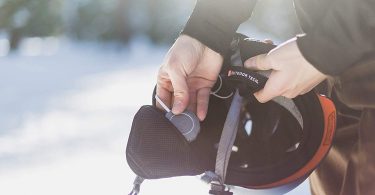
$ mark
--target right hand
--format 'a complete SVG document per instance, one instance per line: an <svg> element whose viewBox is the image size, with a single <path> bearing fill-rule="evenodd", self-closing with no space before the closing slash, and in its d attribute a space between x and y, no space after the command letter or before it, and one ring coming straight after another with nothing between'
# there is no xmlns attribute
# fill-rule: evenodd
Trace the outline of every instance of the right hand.
<svg viewBox="0 0 375 195"><path fill-rule="evenodd" d="M328 77L314 67L311 63L307 61L299 50L296 38L292 38L268 52L268 54L262 54L246 60L244 64L246 68L254 70L272 70L272 71L263 89L255 93L254 94L255 98L260 102L264 103L278 96L283 96L289 98L293 98L299 95L303 95L311 90Z"/></svg>
<svg viewBox="0 0 375 195"><path fill-rule="evenodd" d="M187 35L180 35L175 42L166 55L158 73L157 80L157 88L156 93L161 100L169 107L173 104L172 111L175 114L180 114L187 108L197 114L198 118L202 121L206 117L211 89L215 83L222 66L223 58L220 54L212 50L197 40ZM160 108L160 105L156 105Z"/></svg>

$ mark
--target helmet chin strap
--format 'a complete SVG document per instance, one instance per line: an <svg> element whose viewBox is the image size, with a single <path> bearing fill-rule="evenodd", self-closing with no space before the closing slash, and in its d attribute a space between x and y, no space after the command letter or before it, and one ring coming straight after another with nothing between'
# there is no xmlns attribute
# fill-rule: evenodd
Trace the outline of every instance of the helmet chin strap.
<svg viewBox="0 0 375 195"><path fill-rule="evenodd" d="M211 189L208 194L219 195L232 195L233 193L228 190L226 192L225 179L228 165L232 150L233 145L236 137L239 124L241 110L243 102L243 97L239 94L239 90L236 89L225 121L221 136L219 143L218 148L216 159L215 169L215 173L210 172L206 172L202 178L211 184ZM243 66L239 50L236 46L239 40L234 40L232 44L236 49L234 53L231 58L231 64L238 66Z"/></svg>
<svg viewBox="0 0 375 195"><path fill-rule="evenodd" d="M226 189L225 181L227 169L233 146L237 133L240 117L241 109L243 105L243 97L239 94L239 89L235 89L235 92L231 103L223 129L218 147L217 156L216 155L215 173L211 172L207 172L203 175L202 179L211 184L211 189L209 192L210 194L219 195L229 195L234 194ZM293 101L293 100L283 97L277 97L272 100L286 109L295 117L302 129L303 127L303 123L302 116L300 112ZM230 60L231 66L236 69L244 69L241 54L240 48L238 46L240 43L240 39L236 39L232 41L231 45L233 53ZM257 72L260 76L259 79L262 79L264 85L271 71L259 71ZM262 85L257 82L258 86Z"/></svg>
<svg viewBox="0 0 375 195"><path fill-rule="evenodd" d="M133 183L133 188L131 192L130 191L129 195L138 195L140 190L140 186L144 180L145 179L139 176L136 176L136 177Z"/></svg>
<svg viewBox="0 0 375 195"><path fill-rule="evenodd" d="M236 90L228 112L227 117L225 121L218 148L215 167L215 173L210 172L206 172L203 178L208 179L211 184L211 189L209 192L210 194L219 195L230 195L234 193L226 191L224 182L225 182L226 173L232 149L236 136L238 128L240 115L243 99L239 94L238 90Z"/></svg>

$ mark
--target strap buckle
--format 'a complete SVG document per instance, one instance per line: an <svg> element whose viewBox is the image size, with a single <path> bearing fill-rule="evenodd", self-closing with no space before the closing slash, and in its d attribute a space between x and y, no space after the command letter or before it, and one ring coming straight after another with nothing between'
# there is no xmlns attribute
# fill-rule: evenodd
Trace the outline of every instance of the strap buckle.
<svg viewBox="0 0 375 195"><path fill-rule="evenodd" d="M209 190L209 194L214 195L233 195L233 193L228 190L224 190L226 189L226 186L222 184L216 183L211 183L211 190Z"/></svg>
<svg viewBox="0 0 375 195"><path fill-rule="evenodd" d="M133 188L131 192L130 191L129 195L138 195L140 190L140 187L142 183L144 180L145 179L139 176L136 176L136 177L133 183Z"/></svg>

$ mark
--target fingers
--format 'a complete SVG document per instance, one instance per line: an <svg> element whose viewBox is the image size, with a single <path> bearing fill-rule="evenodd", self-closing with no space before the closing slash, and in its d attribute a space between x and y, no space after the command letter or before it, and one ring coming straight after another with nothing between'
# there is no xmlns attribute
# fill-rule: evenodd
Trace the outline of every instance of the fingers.
<svg viewBox="0 0 375 195"><path fill-rule="evenodd" d="M307 93L326 78L327 76L322 73L306 60L299 50L295 37L293 38L270 51L268 54L259 55L245 61L245 67L250 69L263 70L272 69L272 72L264 88L254 94L254 95L258 101L264 103L278 96L283 96L289 98L294 98L299 95Z"/></svg>
<svg viewBox="0 0 375 195"><path fill-rule="evenodd" d="M272 69L272 68L271 64L267 61L267 55L265 54L261 54L246 60L244 64L245 68L255 70L268 70ZM278 95L277 92L279 92L273 88L275 88L273 84L274 83L269 81L274 77L271 76L270 80L268 80L264 88L261 90L255 93L254 94L255 97L259 102L264 103L270 100L274 97Z"/></svg>
<svg viewBox="0 0 375 195"><path fill-rule="evenodd" d="M247 59L244 64L245 68L247 68L253 70L267 70L272 69L271 63L269 63L267 59L267 55L266 54L262 54L251 58Z"/></svg>
<svg viewBox="0 0 375 195"><path fill-rule="evenodd" d="M281 81L282 77L280 78L280 73L276 71L273 71L270 76L268 81L266 83L265 87L261 90L255 93L254 94L255 98L260 102L263 103L267 102L275 97L280 95L284 93L285 92L283 84Z"/></svg>
<svg viewBox="0 0 375 195"><path fill-rule="evenodd" d="M183 112L186 108L188 104L189 100L188 86L186 80L186 75L182 74L181 72L175 71L174 70L174 74L170 74L170 79L173 86L173 93L174 99L173 103L172 112L175 114L179 114Z"/></svg>
<svg viewBox="0 0 375 195"><path fill-rule="evenodd" d="M197 93L197 115L201 122L202 121L206 118L209 102L209 98L211 89L209 88L201 88L203 89L199 89Z"/></svg>
<svg viewBox="0 0 375 195"><path fill-rule="evenodd" d="M255 98L261 103L265 103L272 99L273 95L273 94L268 91L270 90L267 90L263 89L255 93L254 94Z"/></svg>
<svg viewBox="0 0 375 195"><path fill-rule="evenodd" d="M171 108L172 96L171 92L167 89L158 84L156 88L156 94L161 100L168 108ZM160 109L164 110L162 106L157 102L156 103L156 107L158 107Z"/></svg>
<svg viewBox="0 0 375 195"><path fill-rule="evenodd" d="M192 111L192 112L196 113L197 109L197 91L195 90L190 90L189 95L189 101L188 110Z"/></svg>
<svg viewBox="0 0 375 195"><path fill-rule="evenodd" d="M264 103L278 96L283 96L287 98L294 98L298 96L298 95L302 95L310 91L318 84L326 78L324 77L320 77L316 74L310 75L312 71L301 71L301 73L298 71L294 72L288 69L286 71L282 70L281 71L275 70L272 72L264 88L257 92L253 94L259 102ZM299 74L301 76L295 76Z"/></svg>
<svg viewBox="0 0 375 195"><path fill-rule="evenodd" d="M267 55L268 54L263 54L250 58L245 61L244 66L249 69L256 70L267 70L272 69L271 64L268 60ZM267 44L274 44L274 42L273 41L269 39L265 39L263 42Z"/></svg>

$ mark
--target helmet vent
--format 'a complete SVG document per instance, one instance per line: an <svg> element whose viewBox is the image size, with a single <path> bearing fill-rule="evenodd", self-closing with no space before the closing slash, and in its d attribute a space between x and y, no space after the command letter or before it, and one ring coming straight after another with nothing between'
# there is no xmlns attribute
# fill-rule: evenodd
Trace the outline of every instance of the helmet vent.
<svg viewBox="0 0 375 195"><path fill-rule="evenodd" d="M244 129L248 137L249 136L250 136L252 132L252 126L253 124L251 119L250 119L246 121L244 125Z"/></svg>

